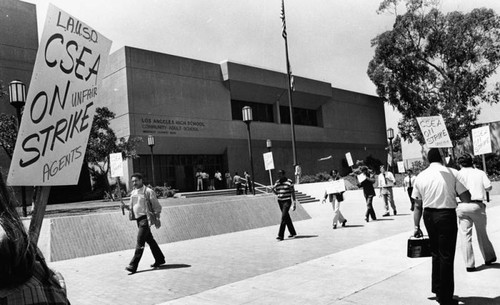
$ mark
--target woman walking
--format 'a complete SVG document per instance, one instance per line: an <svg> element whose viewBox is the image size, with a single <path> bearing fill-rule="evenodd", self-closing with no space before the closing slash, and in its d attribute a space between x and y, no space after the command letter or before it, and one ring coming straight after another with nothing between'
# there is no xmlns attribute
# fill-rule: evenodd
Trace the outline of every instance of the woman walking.
<svg viewBox="0 0 500 305"><path fill-rule="evenodd" d="M334 211L333 223L332 225L333 229L337 229L337 223L340 223L344 228L345 226L347 221L342 214L340 210L340 204L343 200L343 194L341 193L332 193L328 194L328 193L325 189L325 194L322 203L325 203L328 197L328 201L332 204L332 207ZM335 181L340 179L340 177L337 171L336 170L332 170L330 174L331 177L330 177L329 181Z"/></svg>
<svg viewBox="0 0 500 305"><path fill-rule="evenodd" d="M374 220L377 220L375 212L373 208L373 198L375 195L375 191L373 185L375 182L375 177L369 173L368 167L362 165L361 169L361 173L358 178L359 184L358 182L358 187L362 187L363 191L366 201L367 209L365 215L365 221L368 222L370 217Z"/></svg>

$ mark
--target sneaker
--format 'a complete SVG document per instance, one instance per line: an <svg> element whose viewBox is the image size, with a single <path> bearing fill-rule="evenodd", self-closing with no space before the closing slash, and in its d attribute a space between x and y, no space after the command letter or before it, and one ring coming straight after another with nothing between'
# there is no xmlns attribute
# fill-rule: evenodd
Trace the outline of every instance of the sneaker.
<svg viewBox="0 0 500 305"><path fill-rule="evenodd" d="M397 211L395 209L394 211L394 216L398 215L397 214Z"/></svg>
<svg viewBox="0 0 500 305"><path fill-rule="evenodd" d="M278 241L283 241L284 238L278 236L276 239Z"/></svg>
<svg viewBox="0 0 500 305"><path fill-rule="evenodd" d="M294 238L298 235L296 234L291 234L287 237L290 238Z"/></svg>
<svg viewBox="0 0 500 305"><path fill-rule="evenodd" d="M466 270L468 272L473 272L477 271L477 268L475 267L467 267Z"/></svg>
<svg viewBox="0 0 500 305"><path fill-rule="evenodd" d="M335 223L333 226L333 229L336 229L337 227L337 225Z"/></svg>
<svg viewBox="0 0 500 305"><path fill-rule="evenodd" d="M347 220L345 219L342 223L342 227L345 227L346 225Z"/></svg>
<svg viewBox="0 0 500 305"><path fill-rule="evenodd" d="M386 217L390 216L389 212L386 213L381 216Z"/></svg>

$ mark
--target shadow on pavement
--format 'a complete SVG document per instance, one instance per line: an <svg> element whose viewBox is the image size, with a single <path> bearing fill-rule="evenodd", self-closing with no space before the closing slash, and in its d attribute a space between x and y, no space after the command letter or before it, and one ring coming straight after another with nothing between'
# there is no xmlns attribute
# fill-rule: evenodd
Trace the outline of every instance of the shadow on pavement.
<svg viewBox="0 0 500 305"><path fill-rule="evenodd" d="M392 221L395 219L391 218L383 217L385 218L377 218L377 220L372 220L373 222L388 221Z"/></svg>
<svg viewBox="0 0 500 305"><path fill-rule="evenodd" d="M360 227L364 227L364 225L346 225L345 228L351 228Z"/></svg>
<svg viewBox="0 0 500 305"><path fill-rule="evenodd" d="M479 271L487 269L500 269L500 263L494 263L490 265L482 265L478 267L477 267L476 271Z"/></svg>
<svg viewBox="0 0 500 305"><path fill-rule="evenodd" d="M397 215L392 215L395 216L404 216L413 215L411 213L407 213L401 214L398 213Z"/></svg>
<svg viewBox="0 0 500 305"><path fill-rule="evenodd" d="M165 264L155 268L149 269L137 271L136 274L140 273L153 271L160 270L176 269L183 268L187 268L191 267L191 265L185 264Z"/></svg>
<svg viewBox="0 0 500 305"><path fill-rule="evenodd" d="M310 238L314 238L319 236L317 235L298 235L296 236L292 239L297 239Z"/></svg>
<svg viewBox="0 0 500 305"><path fill-rule="evenodd" d="M500 296L498 296L494 298L480 297L473 296L471 297L459 297L460 304L473 305L491 305L500 304Z"/></svg>

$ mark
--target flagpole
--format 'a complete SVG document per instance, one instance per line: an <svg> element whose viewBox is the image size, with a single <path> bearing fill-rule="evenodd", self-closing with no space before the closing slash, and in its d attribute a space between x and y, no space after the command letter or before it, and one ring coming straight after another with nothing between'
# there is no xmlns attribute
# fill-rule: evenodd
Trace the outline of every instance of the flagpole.
<svg viewBox="0 0 500 305"><path fill-rule="evenodd" d="M286 63L287 67L288 91L288 97L290 117L291 132L292 140L293 163L294 169L298 165L296 149L295 130L293 112L292 88L292 76L290 66L289 57L286 28L285 11L284 0L282 0L282 16L281 16L283 23L283 30L282 35L284 39L285 43Z"/></svg>

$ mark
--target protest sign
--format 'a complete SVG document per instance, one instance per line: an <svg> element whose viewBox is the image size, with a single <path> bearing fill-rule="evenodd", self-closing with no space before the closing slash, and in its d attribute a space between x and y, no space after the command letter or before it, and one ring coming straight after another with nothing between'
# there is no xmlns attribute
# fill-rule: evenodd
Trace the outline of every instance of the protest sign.
<svg viewBox="0 0 500 305"><path fill-rule="evenodd" d="M398 171L399 173L403 173L405 172L405 168L404 163L403 161L398 161L397 163Z"/></svg>
<svg viewBox="0 0 500 305"><path fill-rule="evenodd" d="M263 154L265 169L266 170L273 170L274 168L274 164L272 152L268 152Z"/></svg>
<svg viewBox="0 0 500 305"><path fill-rule="evenodd" d="M478 128L472 129L472 136L474 155L481 155L485 154L492 153L492 148L490 130L489 126L483 126Z"/></svg>
<svg viewBox="0 0 500 305"><path fill-rule="evenodd" d="M364 173L360 173L362 174L357 175L358 183L360 183L360 184L367 179L366 175Z"/></svg>
<svg viewBox="0 0 500 305"><path fill-rule="evenodd" d="M352 167L354 165L352 157L350 152L349 152L345 154L348 165L348 166Z"/></svg>
<svg viewBox="0 0 500 305"><path fill-rule="evenodd" d="M101 90L101 84L111 45L111 41L86 24L54 6L50 4L37 55L20 128L8 177L8 185L34 185L41 186L77 184L86 149L88 138Z"/></svg>
<svg viewBox="0 0 500 305"><path fill-rule="evenodd" d="M341 179L337 180L328 182L326 189L327 194L332 194L344 192L346 191L345 183L344 179Z"/></svg>
<svg viewBox="0 0 500 305"><path fill-rule="evenodd" d="M124 175L123 172L123 161L122 154L120 153L113 153L109 155L110 167L111 173L111 177L120 177Z"/></svg>
<svg viewBox="0 0 500 305"><path fill-rule="evenodd" d="M421 117L416 118L419 125L421 131L424 137L425 142L429 148L444 148L453 147L452 143L447 130L443 119L441 115L437 116Z"/></svg>

